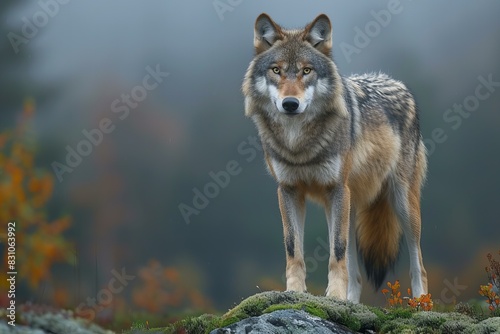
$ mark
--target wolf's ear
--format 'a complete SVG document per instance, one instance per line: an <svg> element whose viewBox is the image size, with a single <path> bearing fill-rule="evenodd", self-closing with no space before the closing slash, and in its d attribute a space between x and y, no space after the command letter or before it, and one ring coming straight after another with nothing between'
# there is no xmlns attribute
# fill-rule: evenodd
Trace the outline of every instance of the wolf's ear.
<svg viewBox="0 0 500 334"><path fill-rule="evenodd" d="M267 14L263 13L258 16L256 20L254 30L254 46L257 54L258 54L268 49L278 40L283 38L283 33L279 25L277 25Z"/></svg>
<svg viewBox="0 0 500 334"><path fill-rule="evenodd" d="M308 41L311 45L320 51L328 56L332 55L331 54L332 42L332 28L331 23L329 19L325 14L322 14L317 17L311 23L307 25L304 31L304 39Z"/></svg>

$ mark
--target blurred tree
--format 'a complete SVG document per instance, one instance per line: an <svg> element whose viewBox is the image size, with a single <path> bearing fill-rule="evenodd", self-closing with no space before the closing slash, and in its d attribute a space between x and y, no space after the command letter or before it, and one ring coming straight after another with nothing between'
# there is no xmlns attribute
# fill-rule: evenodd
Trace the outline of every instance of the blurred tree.
<svg viewBox="0 0 500 334"><path fill-rule="evenodd" d="M65 239L63 233L70 225L70 217L66 216L50 221L48 217L46 206L51 197L53 191L54 179L51 173L35 166L34 159L36 147L32 129L32 121L34 114L34 102L27 99L19 124L13 129L0 133L0 222L5 228L0 234L0 244L4 244L6 240L7 222L15 222L16 258L16 270L18 274L18 281L25 283L32 292L36 292L41 281L51 279L51 269L55 263L60 262L71 263L74 257L72 253L73 245ZM0 286L6 287L6 270L1 270L0 275ZM7 256L2 256L3 261L7 269ZM1 245L2 252L6 252L7 247Z"/></svg>

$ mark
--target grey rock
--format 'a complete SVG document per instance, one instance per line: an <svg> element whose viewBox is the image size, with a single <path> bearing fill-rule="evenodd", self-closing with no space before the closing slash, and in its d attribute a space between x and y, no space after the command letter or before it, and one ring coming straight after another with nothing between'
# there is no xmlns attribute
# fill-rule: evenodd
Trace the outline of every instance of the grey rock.
<svg viewBox="0 0 500 334"><path fill-rule="evenodd" d="M344 326L324 320L301 310L291 310L280 310L276 311L256 317L248 318L226 327L213 330L210 334L291 334L295 333L312 334L351 334L356 333Z"/></svg>
<svg viewBox="0 0 500 334"><path fill-rule="evenodd" d="M91 323L79 318L74 318L72 312L68 311L59 311L59 313L47 313L23 312L19 315L24 325L11 326L2 320L0 320L0 334L55 334L115 334L111 331L103 329L95 324Z"/></svg>

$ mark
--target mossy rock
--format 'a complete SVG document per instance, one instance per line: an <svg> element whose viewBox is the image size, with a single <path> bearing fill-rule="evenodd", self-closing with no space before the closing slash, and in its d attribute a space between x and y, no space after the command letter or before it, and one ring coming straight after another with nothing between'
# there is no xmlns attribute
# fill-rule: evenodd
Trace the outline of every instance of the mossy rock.
<svg viewBox="0 0 500 334"><path fill-rule="evenodd" d="M197 334L208 333L215 329L227 327L244 319L255 317L281 310L290 309L304 311L327 321L345 326L351 330L361 332L391 333L444 334L466 333L475 334L500 333L500 317L494 317L483 320L475 318L456 312L439 312L425 311L417 312L406 307L400 307L387 310L382 308L372 307L322 296L315 296L307 293L270 291L257 294L246 299L222 316L206 315L188 318L155 332L168 333L193 333ZM128 333L143 333L137 331Z"/></svg>
<svg viewBox="0 0 500 334"><path fill-rule="evenodd" d="M316 296L307 293L293 292L292 291L282 292L271 291L257 294L246 299L223 316L223 320L224 326L230 325L231 323L245 319L249 317L258 316L264 313L268 313L276 310L293 309L303 310L311 314L332 322L338 323L356 331L374 328L378 319L377 315L364 305L345 301L341 301L333 298Z"/></svg>

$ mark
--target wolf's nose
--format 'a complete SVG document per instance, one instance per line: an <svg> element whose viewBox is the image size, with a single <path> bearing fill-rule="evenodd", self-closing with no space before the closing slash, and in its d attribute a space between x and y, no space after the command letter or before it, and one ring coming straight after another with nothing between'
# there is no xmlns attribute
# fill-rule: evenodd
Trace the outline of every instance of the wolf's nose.
<svg viewBox="0 0 500 334"><path fill-rule="evenodd" d="M283 100L282 105L283 107L286 112L291 113L295 113L297 110L299 106L299 101L297 98L291 97L287 97Z"/></svg>

